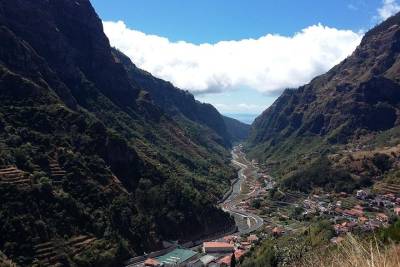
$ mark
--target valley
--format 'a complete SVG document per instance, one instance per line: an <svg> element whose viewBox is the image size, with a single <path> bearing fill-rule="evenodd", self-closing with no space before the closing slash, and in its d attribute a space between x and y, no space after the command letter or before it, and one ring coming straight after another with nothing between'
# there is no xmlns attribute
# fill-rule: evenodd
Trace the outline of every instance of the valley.
<svg viewBox="0 0 400 267"><path fill-rule="evenodd" d="M239 231L242 234L250 233L260 229L263 225L263 220L258 216L246 210L244 210L239 207L240 203L246 199L253 199L259 194L258 192L260 185L255 183L254 176L257 176L257 170L249 171L249 169L255 169L246 158L242 150L242 145L238 145L232 151L232 164L240 169L238 172L238 179L235 180L232 186L232 191L225 201L221 205L222 209L228 212L235 217L235 221ZM248 192L250 188L250 184L252 184L251 188L251 192Z"/></svg>
<svg viewBox="0 0 400 267"><path fill-rule="evenodd" d="M353 234L369 234L387 228L394 222L392 217L399 214L400 192L396 187L389 187L392 192L377 191L366 188L360 189L351 194L343 192L336 193L332 192L315 191L311 194L281 188L279 183L270 175L266 166L259 163L255 160L249 161L246 156L243 145L238 145L232 149L232 164L238 171L238 177L232 181L231 186L220 205L222 209L234 217L236 225L236 230L225 233L220 233L212 237L168 248L164 251L152 252L152 256L135 263L131 262L128 266L136 267L145 266L146 262L157 262L161 264L168 264L168 259L178 250L193 254L190 258L178 263L184 266L196 266L195 263L205 259L209 260L207 264L215 264L222 266L230 262L231 253L235 253L235 259L238 263L243 261L244 266L252 265L245 256L264 242L275 242L279 244L280 240L299 237L298 244L301 249L307 250L307 246L300 239L305 236L311 241L323 232L324 244L328 246L338 245L345 240L346 236ZM207 252L208 247L212 244L219 247L218 251ZM232 251L224 251L223 247L230 247ZM324 227L320 230L314 230L319 227Z"/></svg>
<svg viewBox="0 0 400 267"><path fill-rule="evenodd" d="M289 37L268 34L265 38L198 44L171 40L129 29L122 21L114 23L102 20L89 0L0 0L0 267L89 267L93 266L166 267L287 267L342 267L342 258L356 266L373 266L398 267L400 243L400 13L394 14L365 33L332 29L323 25L313 26ZM298 71L289 68L290 76L275 89L271 84L275 77L266 77L277 70L285 72L286 66L269 69L269 49L253 47L255 43L272 44L278 39L297 51L298 46L288 45L315 31L339 34L345 39L324 36L321 49L341 50L328 40L360 43L347 58L343 57L327 72L301 84L292 80ZM219 112L237 110L261 113L250 126ZM157 64L154 75L139 66L150 64L141 49L148 50ZM124 45L116 47L114 33L104 33L107 25L119 26L117 36ZM222 100L213 106L197 99ZM304 67L300 72L305 77L315 72ZM205 64L210 60L222 59L226 64ZM269 101L278 92L275 102L259 105L264 99ZM175 83L175 79L188 77L189 83ZM318 69L329 65L320 62L313 57ZM294 64L290 58L274 63ZM139 48L133 46L140 42L152 42ZM189 88L178 88L175 84L183 84ZM274 47L281 53L284 45ZM171 55L180 58L169 61ZM240 103L252 99L255 103Z"/></svg>

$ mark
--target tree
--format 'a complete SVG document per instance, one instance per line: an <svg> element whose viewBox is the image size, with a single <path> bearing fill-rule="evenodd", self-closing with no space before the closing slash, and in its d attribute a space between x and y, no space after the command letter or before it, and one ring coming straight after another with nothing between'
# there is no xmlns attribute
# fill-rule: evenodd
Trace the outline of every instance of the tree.
<svg viewBox="0 0 400 267"><path fill-rule="evenodd" d="M231 259L230 267L235 267L236 265L236 258L234 253L233 252Z"/></svg>

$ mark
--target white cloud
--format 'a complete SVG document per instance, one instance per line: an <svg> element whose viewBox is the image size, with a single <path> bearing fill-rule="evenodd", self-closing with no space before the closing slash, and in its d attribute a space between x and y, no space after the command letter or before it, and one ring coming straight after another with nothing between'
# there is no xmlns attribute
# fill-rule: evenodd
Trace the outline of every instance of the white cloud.
<svg viewBox="0 0 400 267"><path fill-rule="evenodd" d="M290 37L274 34L269 34L257 39L247 39L236 41L223 41L213 44L206 43L197 45L183 41L172 42L165 38L154 35L149 35L133 29L129 29L121 20L117 22L104 22L104 29L112 45L127 54L137 66L150 72L157 77L170 81L175 85L183 89L187 89L196 94L223 91L241 88L250 88L266 93L275 93L285 88L292 87L297 87L308 82L315 76L325 72L349 55L361 41L362 34L347 30L340 30L324 26L320 24L308 27Z"/></svg>
<svg viewBox="0 0 400 267"><path fill-rule="evenodd" d="M212 104L221 112L226 113L234 112L241 113L261 113L266 107L265 105L261 105L244 103L235 104L217 103Z"/></svg>
<svg viewBox="0 0 400 267"><path fill-rule="evenodd" d="M383 0L383 5L378 10L379 20L382 21L387 19L393 15L400 11L400 5L395 1L397 0Z"/></svg>

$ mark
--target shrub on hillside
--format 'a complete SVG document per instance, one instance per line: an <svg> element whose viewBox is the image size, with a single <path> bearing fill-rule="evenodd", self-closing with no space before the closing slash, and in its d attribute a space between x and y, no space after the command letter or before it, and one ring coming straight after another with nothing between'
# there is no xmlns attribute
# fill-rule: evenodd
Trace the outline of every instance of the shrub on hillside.
<svg viewBox="0 0 400 267"><path fill-rule="evenodd" d="M383 173L391 169L391 168L393 164L392 159L388 155L380 153L375 153L372 160L375 166Z"/></svg>
<svg viewBox="0 0 400 267"><path fill-rule="evenodd" d="M295 172L284 179L282 183L284 187L294 190L298 190L306 192L310 192L314 187L322 187L325 191L348 192L352 192L357 186L357 182L352 178L348 172L342 169L338 169L332 166L331 162L326 158L326 157L322 157L300 170Z"/></svg>

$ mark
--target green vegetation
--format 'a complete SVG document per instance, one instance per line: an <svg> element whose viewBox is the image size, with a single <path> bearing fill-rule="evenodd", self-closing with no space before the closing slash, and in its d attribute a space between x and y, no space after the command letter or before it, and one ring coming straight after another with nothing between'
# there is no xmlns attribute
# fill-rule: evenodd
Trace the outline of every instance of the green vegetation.
<svg viewBox="0 0 400 267"><path fill-rule="evenodd" d="M380 240L381 240L386 243L394 242L396 243L400 243L400 220L398 217L397 220L391 225L388 228L380 230L379 235Z"/></svg>
<svg viewBox="0 0 400 267"><path fill-rule="evenodd" d="M337 267L370 266L375 266L396 267L400 265L399 252L399 246L393 243L386 246L384 246L376 239L372 238L371 240L363 238L358 238L350 234L338 245L331 245L325 248L322 248L304 257L296 266L303 267L315 266L322 267Z"/></svg>
<svg viewBox="0 0 400 267"><path fill-rule="evenodd" d="M224 122L227 128L227 130L233 142L241 142L247 139L248 138L251 126L247 124L241 122L235 119L230 118L225 116L223 116Z"/></svg>
<svg viewBox="0 0 400 267"><path fill-rule="evenodd" d="M59 102L44 94L35 98L27 96L20 102L12 102L6 89L0 93L2 130L0 140L5 149L0 152L1 166L13 165L26 173L33 183L32 187L22 189L13 185L0 185L0 240L0 248L11 258L23 265L29 265L35 257L34 246L56 238L65 240L81 234L93 234L100 240L113 244L114 248L100 246L91 252L66 258L83 266L110 266L127 258L117 256L116 243L125 242L129 252L141 253L160 247L160 240L183 239L222 229L233 222L213 205L222 196L234 174L227 164L228 152L222 147L215 144L215 150L201 146L201 142L207 142L205 134L198 143L189 144L188 139L190 135L166 118L162 118L160 122L127 122L124 117L128 114L106 112L88 113L84 110L74 111L67 108ZM56 159L66 174L57 179L51 174L50 159ZM172 138L178 130L183 133L180 137ZM114 182L114 174L121 181L120 185ZM20 85L16 85L9 90L14 90ZM96 105L107 105L107 101ZM193 135L192 142L198 142Z"/></svg>
<svg viewBox="0 0 400 267"><path fill-rule="evenodd" d="M390 45L383 47L379 44L383 41L388 44L397 42L397 37L388 35L400 19L398 14L367 33L355 53L323 75L317 77L307 84L296 89L288 89L254 122L247 145L249 158L255 158L270 171L274 177L283 179L282 183L289 188L310 191L314 186L337 191L350 191L359 185L370 185L370 180L379 180L383 174L397 166L384 153L373 156L371 164L371 157L358 158L357 162L341 158L341 156L363 151L372 151L376 148L391 147L400 144L398 120L400 98L398 78L393 70L398 66L398 52ZM325 156L329 161L334 155L338 162L333 166L325 162ZM385 55L378 63L374 54ZM379 73L374 73L374 68L379 67Z"/></svg>
<svg viewBox="0 0 400 267"><path fill-rule="evenodd" d="M315 161L309 165L300 170L295 172L282 180L282 184L287 188L293 190L298 190L302 191L309 192L316 187L322 187L326 191L347 192L351 192L358 186L357 181L353 180L349 173L344 170L332 167L331 163L327 158L323 157Z"/></svg>
<svg viewBox="0 0 400 267"><path fill-rule="evenodd" d="M297 262L307 253L311 253L316 248L328 244L330 239L333 235L334 232L331 225L328 221L322 221L318 222L314 222L304 233L298 234L294 234L282 237L274 238L269 238L264 241L263 242L260 247L251 250L249 254L244 259L241 266L248 267L264 267L287 266L291 266L292 263Z"/></svg>
<svg viewBox="0 0 400 267"><path fill-rule="evenodd" d="M52 1L18 2L7 0L0 10L0 19L4 25L0 27L0 103L0 172L12 168L10 177L0 173L0 250L21 266L39 265L48 260L82 266L118 266L127 258L161 248L162 241L196 239L225 229L234 223L231 217L214 206L229 186L235 172L229 165L229 139L221 134L227 131L222 123L221 129L213 126L223 117L210 105L199 105L195 119L182 112L175 112L176 117L160 105L155 105L150 94L138 85L115 56L102 30L101 22L88 1L78 0L72 6L68 0ZM190 94L174 89L180 95L195 99ZM31 22L34 17L42 21L39 25ZM47 255L42 251L54 251L54 255ZM87 44L96 44L95 49L90 48ZM17 13L25 16L11 16Z"/></svg>
<svg viewBox="0 0 400 267"><path fill-rule="evenodd" d="M393 162L391 158L388 155L380 153L376 153L373 157L372 160L373 164L383 173L384 173L390 170L393 164Z"/></svg>

